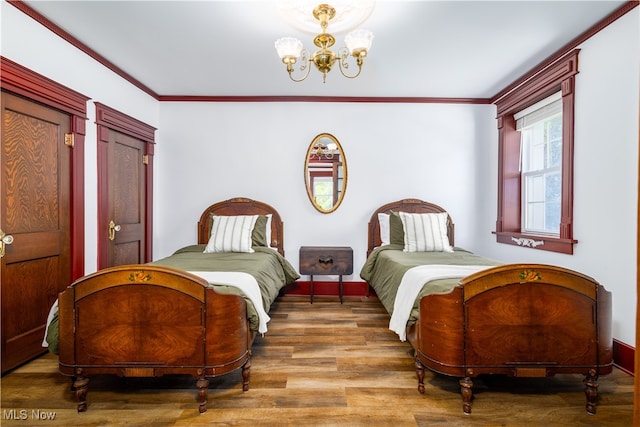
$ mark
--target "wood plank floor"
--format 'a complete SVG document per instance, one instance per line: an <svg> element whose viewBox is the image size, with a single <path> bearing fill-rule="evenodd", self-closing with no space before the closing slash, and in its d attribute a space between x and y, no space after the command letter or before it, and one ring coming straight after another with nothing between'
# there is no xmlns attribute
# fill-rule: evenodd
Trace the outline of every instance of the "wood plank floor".
<svg viewBox="0 0 640 427"><path fill-rule="evenodd" d="M74 397L70 391L70 380L57 372L57 357L45 355L1 377L2 425L91 426L183 426L206 425L245 426L541 426L632 426L633 378L617 369L611 374L600 378L600 398L595 416L586 415L583 379L581 375L564 375L543 379L485 378L475 380L472 415L464 415L457 379L425 372L426 395L418 394L410 345L399 341L393 332L387 329L389 317L377 299L350 297L341 305L336 297L315 297L313 306L307 297L285 295L275 303L267 335L255 339L250 391L242 393L240 372L211 380L208 409L205 414L198 414L195 380L189 377L141 378L97 377L91 381L88 396L89 410L84 413L77 413Z"/></svg>

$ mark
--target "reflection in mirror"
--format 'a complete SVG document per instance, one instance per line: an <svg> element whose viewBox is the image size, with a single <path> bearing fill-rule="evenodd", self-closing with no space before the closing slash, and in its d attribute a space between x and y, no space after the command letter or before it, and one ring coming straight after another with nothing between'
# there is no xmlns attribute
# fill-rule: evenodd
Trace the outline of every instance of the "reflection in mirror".
<svg viewBox="0 0 640 427"><path fill-rule="evenodd" d="M322 133L315 137L308 148L305 160L305 183L308 196L315 208L322 213L330 213L337 209L343 199L346 190L347 180L347 170L345 154L339 142L332 134Z"/></svg>

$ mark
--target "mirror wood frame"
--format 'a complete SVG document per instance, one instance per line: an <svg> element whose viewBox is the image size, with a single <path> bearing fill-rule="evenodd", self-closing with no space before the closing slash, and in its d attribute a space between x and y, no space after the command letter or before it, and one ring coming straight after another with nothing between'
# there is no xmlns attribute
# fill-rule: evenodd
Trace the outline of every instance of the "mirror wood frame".
<svg viewBox="0 0 640 427"><path fill-rule="evenodd" d="M347 176L348 178L346 157L345 153L340 143L334 135L327 133L321 133L314 138L308 147L305 158L304 171L305 185L308 197L315 209L322 213L330 213L336 210L343 201L347 186ZM337 200L334 195L333 203L331 209L325 209L316 202L311 186L310 174L309 170L311 162L312 156L314 156L314 149L321 140L326 138L336 144L336 150L341 164L336 167L342 167L342 183L338 190L339 194ZM334 181L334 190L337 184ZM328 159L332 162L336 161L332 159Z"/></svg>

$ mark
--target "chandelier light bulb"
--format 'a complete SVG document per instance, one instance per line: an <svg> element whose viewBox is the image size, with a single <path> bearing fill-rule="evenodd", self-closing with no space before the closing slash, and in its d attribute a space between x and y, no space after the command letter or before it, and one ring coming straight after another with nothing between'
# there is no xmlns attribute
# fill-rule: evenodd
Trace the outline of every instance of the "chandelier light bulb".
<svg viewBox="0 0 640 427"><path fill-rule="evenodd" d="M354 52L363 50L368 52L370 50L374 36L372 32L368 30L362 29L356 29L346 35L345 39L345 43L351 54L354 54Z"/></svg>
<svg viewBox="0 0 640 427"><path fill-rule="evenodd" d="M303 48L302 42L298 39L291 37L284 37L279 39L275 43L275 47L277 51L280 58L283 59L286 57L291 56L298 59Z"/></svg>

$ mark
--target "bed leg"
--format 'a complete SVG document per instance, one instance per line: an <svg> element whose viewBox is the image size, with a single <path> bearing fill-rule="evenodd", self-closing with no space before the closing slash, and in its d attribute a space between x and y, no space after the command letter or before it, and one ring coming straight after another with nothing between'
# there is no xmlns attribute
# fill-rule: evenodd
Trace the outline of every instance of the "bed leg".
<svg viewBox="0 0 640 427"><path fill-rule="evenodd" d="M250 372L251 366L251 358L249 358L242 368L243 386L243 392L247 392L249 389Z"/></svg>
<svg viewBox="0 0 640 427"><path fill-rule="evenodd" d="M594 369L590 369L584 380L585 387L586 403L586 410L589 415L595 415L596 411L596 403L598 396L598 375L596 375L596 371Z"/></svg>
<svg viewBox="0 0 640 427"><path fill-rule="evenodd" d="M198 378L196 384L198 389L199 405L199 413L205 413L207 409L208 388L209 384L209 380L206 379L204 372L204 370L198 370Z"/></svg>
<svg viewBox="0 0 640 427"><path fill-rule="evenodd" d="M472 386L473 388L473 383L470 377L468 376L460 380L459 383L461 387L461 393L463 401L463 411L466 415L471 413L471 402L473 395Z"/></svg>
<svg viewBox="0 0 640 427"><path fill-rule="evenodd" d="M82 368L76 370L76 375L74 380L72 384L72 387L75 391L77 403L77 412L84 412L87 410L86 395L87 395L89 379L82 375Z"/></svg>
<svg viewBox="0 0 640 427"><path fill-rule="evenodd" d="M418 359L416 355L415 361L415 365L416 373L418 381L418 389L419 393L423 394L425 393L424 378L424 366Z"/></svg>

